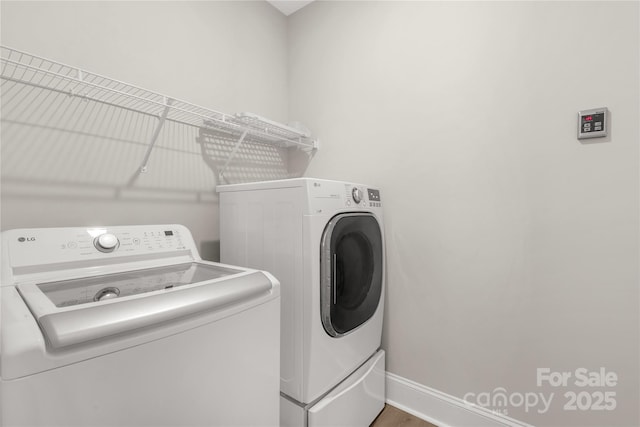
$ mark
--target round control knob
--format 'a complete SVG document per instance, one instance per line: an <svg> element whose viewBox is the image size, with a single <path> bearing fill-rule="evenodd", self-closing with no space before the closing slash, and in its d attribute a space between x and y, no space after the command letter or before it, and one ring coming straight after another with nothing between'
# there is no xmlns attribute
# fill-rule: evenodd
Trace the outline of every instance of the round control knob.
<svg viewBox="0 0 640 427"><path fill-rule="evenodd" d="M362 201L363 195L362 191L359 188L355 187L352 190L352 196L355 203L358 204Z"/></svg>
<svg viewBox="0 0 640 427"><path fill-rule="evenodd" d="M111 252L115 250L118 246L119 242L118 238L114 235L109 233L105 233L97 237L94 242L94 246L101 252Z"/></svg>
<svg viewBox="0 0 640 427"><path fill-rule="evenodd" d="M119 296L120 292L119 288L113 287L108 287L102 289L96 293L94 297L94 301L101 301L116 298Z"/></svg>

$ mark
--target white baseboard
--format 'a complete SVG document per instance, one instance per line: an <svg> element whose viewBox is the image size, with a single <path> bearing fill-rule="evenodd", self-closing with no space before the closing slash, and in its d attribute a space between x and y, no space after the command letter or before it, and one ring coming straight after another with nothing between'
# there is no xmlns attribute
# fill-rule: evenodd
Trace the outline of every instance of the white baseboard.
<svg viewBox="0 0 640 427"><path fill-rule="evenodd" d="M466 402L464 400L406 379L397 375L386 372L386 389L387 403L419 418L441 427L460 427L464 426L475 427L494 427L498 426L521 427L534 427L530 425Z"/></svg>

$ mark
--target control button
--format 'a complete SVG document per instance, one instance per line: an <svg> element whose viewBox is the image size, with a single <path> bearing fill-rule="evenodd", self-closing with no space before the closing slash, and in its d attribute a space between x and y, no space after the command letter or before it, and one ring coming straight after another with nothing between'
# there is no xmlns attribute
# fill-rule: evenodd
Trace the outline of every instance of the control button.
<svg viewBox="0 0 640 427"><path fill-rule="evenodd" d="M349 200L347 200L346 203L347 206L351 206L351 201Z"/></svg>
<svg viewBox="0 0 640 427"><path fill-rule="evenodd" d="M135 238L132 240L133 244L138 245L140 244L140 239L136 238Z"/></svg>
<svg viewBox="0 0 640 427"><path fill-rule="evenodd" d="M597 131L603 130L602 129L602 127L600 126L595 126L594 130Z"/></svg>
<svg viewBox="0 0 640 427"><path fill-rule="evenodd" d="M73 241L71 241L67 243L67 248L72 249L76 248L77 247L77 243Z"/></svg>
<svg viewBox="0 0 640 427"><path fill-rule="evenodd" d="M355 187L352 190L352 196L354 200L355 203L358 204L362 201L363 195L362 191L359 188Z"/></svg>
<svg viewBox="0 0 640 427"><path fill-rule="evenodd" d="M101 252L112 252L118 247L119 243L118 238L114 235L109 233L105 233L97 237L94 242L94 246Z"/></svg>
<svg viewBox="0 0 640 427"><path fill-rule="evenodd" d="M595 122L595 126L601 126L602 124L602 122Z"/></svg>

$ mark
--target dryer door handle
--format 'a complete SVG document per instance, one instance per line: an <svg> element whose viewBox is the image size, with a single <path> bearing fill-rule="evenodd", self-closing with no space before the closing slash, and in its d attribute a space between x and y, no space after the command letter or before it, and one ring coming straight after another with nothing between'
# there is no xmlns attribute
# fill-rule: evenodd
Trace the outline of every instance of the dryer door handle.
<svg viewBox="0 0 640 427"><path fill-rule="evenodd" d="M331 284L333 292L333 305L337 304L337 255L335 252L333 255L332 267L333 271L333 279Z"/></svg>

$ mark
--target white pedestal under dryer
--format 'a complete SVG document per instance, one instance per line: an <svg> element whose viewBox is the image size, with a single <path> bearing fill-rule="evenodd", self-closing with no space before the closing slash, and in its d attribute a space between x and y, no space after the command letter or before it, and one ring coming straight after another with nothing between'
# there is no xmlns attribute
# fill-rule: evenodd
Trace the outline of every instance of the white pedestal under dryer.
<svg viewBox="0 0 640 427"><path fill-rule="evenodd" d="M383 317L385 282L385 250L381 199L379 190L369 186L344 182L305 178L219 186L220 204L221 261L270 271L281 283L281 426L368 426L383 408L385 400L385 353L380 349Z"/></svg>

